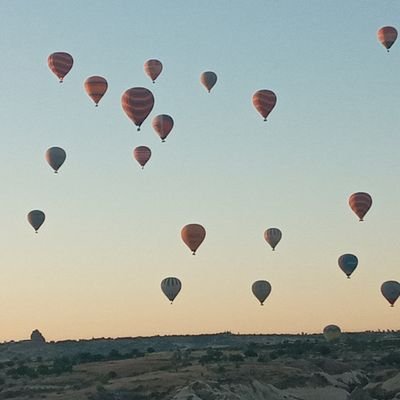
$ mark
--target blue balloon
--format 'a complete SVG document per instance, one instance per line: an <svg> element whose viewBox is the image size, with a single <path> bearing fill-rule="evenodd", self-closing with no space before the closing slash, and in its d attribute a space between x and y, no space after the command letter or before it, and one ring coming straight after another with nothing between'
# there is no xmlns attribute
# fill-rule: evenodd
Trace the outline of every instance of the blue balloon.
<svg viewBox="0 0 400 400"><path fill-rule="evenodd" d="M358 260L356 256L352 254L345 254L341 256L340 256L338 260L338 262L339 266L342 270L347 276L349 278L356 268L358 264Z"/></svg>

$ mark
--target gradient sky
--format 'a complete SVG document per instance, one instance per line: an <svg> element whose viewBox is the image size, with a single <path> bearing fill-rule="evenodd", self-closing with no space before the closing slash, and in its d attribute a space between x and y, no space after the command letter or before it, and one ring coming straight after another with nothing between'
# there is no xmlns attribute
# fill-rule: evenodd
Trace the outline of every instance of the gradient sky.
<svg viewBox="0 0 400 400"><path fill-rule="evenodd" d="M372 329L399 329L399 305L392 310L380 293L381 282L399 278L400 135L399 86L400 45L396 42L389 55L376 39L376 30L385 25L399 26L400 5L399 1L296 0L108 1L29 1L1 0L0 49L1 168L0 295L1 340L25 339L35 327L41 330L47 339L106 337L231 331L236 333L317 332L331 322L348 331ZM139 133L121 109L121 93L134 86L145 86L154 92L155 107ZM208 235L194 258L180 239L180 229L187 223L202 223ZM74 56L74 66L62 85L47 67L47 56L56 51L66 51ZM271 89L277 94L277 105L265 124L250 102L257 89ZM83 81L90 75L106 76L110 87L97 110L83 90ZM361 224L347 204L350 193L367 190L375 203ZM172 115L176 124L166 143L161 143L151 128L151 117L163 112ZM184 287L172 307L160 291L160 281L167 276L179 276ZM53 145L65 148L68 159L56 176L44 160L45 150ZM250 291L253 280L267 279L273 290L264 307L260 307ZM349 281L336 263L339 255L349 252L359 257L359 267ZM165 68L154 86L143 71L143 63L150 58L160 59ZM151 147L153 155L143 172L132 157L132 149L140 144ZM27 222L26 214L33 209L42 209L48 218L37 236ZM268 227L280 227L284 238L273 253L262 237ZM216 71L219 80L210 95L199 83L200 73L206 70Z"/></svg>

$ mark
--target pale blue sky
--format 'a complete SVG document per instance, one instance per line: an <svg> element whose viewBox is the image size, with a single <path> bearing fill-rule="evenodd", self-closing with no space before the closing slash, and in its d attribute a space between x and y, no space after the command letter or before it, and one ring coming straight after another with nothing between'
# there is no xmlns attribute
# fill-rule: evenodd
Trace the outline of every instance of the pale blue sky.
<svg viewBox="0 0 400 400"><path fill-rule="evenodd" d="M4 1L0 1L0 52L2 60L0 77L2 121L0 132L2 231L0 311L2 322L1 340L24 338L35 327L52 339L87 337L211 332L229 330L236 332L280 332L319 331L330 322L347 330L398 328L399 310L389 310L379 291L382 281L400 278L398 259L400 218L396 210L400 201L399 122L398 102L400 47L396 42L389 55L376 39L376 30L385 25L399 26L399 1L169 1ZM155 107L139 133L123 112L119 101L126 88L144 85L155 93ZM204 224L208 236L194 258L180 240L180 227L193 222ZM64 50L74 56L74 66L61 86L46 65L48 54ZM252 94L259 89L271 89L277 94L277 105L266 124L251 105ZM89 75L102 75L109 81L109 89L97 110L83 90L83 82ZM367 190L375 202L361 225L346 203L350 193ZM166 143L161 143L151 128L151 117L163 112L172 115L176 124ZM184 287L172 308L160 292L160 281L167 276L180 277ZM45 149L55 145L65 148L68 159L56 177L44 160ZM356 254L361 263L349 282L337 266L337 258L346 251ZM259 307L250 290L253 280L268 279L273 291L264 308ZM143 63L152 57L161 60L165 68L154 86L143 71ZM154 154L143 172L132 157L132 149L139 145L148 145ZM263 231L270 227L280 227L284 237L273 254L263 239ZM48 216L37 236L28 224L25 214L38 207ZM216 71L219 80L210 95L199 83L200 73L206 70Z"/></svg>

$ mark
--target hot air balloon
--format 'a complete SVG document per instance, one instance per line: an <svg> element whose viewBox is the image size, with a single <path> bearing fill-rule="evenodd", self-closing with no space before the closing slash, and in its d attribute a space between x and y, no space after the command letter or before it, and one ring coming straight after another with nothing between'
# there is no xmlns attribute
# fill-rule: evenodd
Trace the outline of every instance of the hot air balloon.
<svg viewBox="0 0 400 400"><path fill-rule="evenodd" d="M269 282L265 280L259 280L255 282L254 282L252 286L252 291L254 295L259 301L261 306L262 306L264 302L270 294L271 292L271 286Z"/></svg>
<svg viewBox="0 0 400 400"><path fill-rule="evenodd" d="M99 102L106 92L108 87L108 83L107 83L106 79L100 76L91 76L86 79L84 83L84 87L86 91L89 96L94 102L96 107L97 107Z"/></svg>
<svg viewBox="0 0 400 400"><path fill-rule="evenodd" d="M338 260L339 267L340 267L342 271L346 274L348 279L350 279L350 275L353 273L356 268L358 264L358 259L355 255L351 254L345 254L341 256L340 256Z"/></svg>
<svg viewBox="0 0 400 400"><path fill-rule="evenodd" d="M36 233L38 233L38 230L41 226L45 220L45 213L39 210L32 210L27 214L28 221L33 228L34 228Z"/></svg>
<svg viewBox="0 0 400 400"><path fill-rule="evenodd" d="M147 163L151 156L151 149L145 146L139 146L135 148L133 152L133 156L138 163L142 166L142 170L143 169L146 163Z"/></svg>
<svg viewBox="0 0 400 400"><path fill-rule="evenodd" d="M140 87L137 87L126 90L122 96L121 101L123 109L127 115L134 123L138 128L137 130L140 131L140 127L152 110L154 105L154 97L151 91L145 88Z"/></svg>
<svg viewBox="0 0 400 400"><path fill-rule="evenodd" d="M51 54L48 58L48 65L52 72L59 78L59 82L62 83L64 78L68 73L71 69L73 65L73 59L71 55L67 53L63 52L56 52Z"/></svg>
<svg viewBox="0 0 400 400"><path fill-rule="evenodd" d="M325 338L328 342L334 341L339 339L341 335L341 328L336 325L328 325L323 329L323 333Z"/></svg>
<svg viewBox="0 0 400 400"><path fill-rule="evenodd" d="M358 216L360 221L363 221L363 218L370 208L372 204L372 200L371 196L367 193L362 192L358 192L351 195L349 199L349 204L354 213Z"/></svg>
<svg viewBox="0 0 400 400"><path fill-rule="evenodd" d="M398 35L397 30L393 27L389 26L385 26L385 27L380 28L377 33L377 35L378 39L383 46L387 49L387 53L389 50L392 46L396 40Z"/></svg>
<svg viewBox="0 0 400 400"><path fill-rule="evenodd" d="M195 255L196 251L201 244L205 238L206 234L205 228L199 224L188 224L182 228L181 232L181 236L183 241L189 248L192 252L193 255Z"/></svg>
<svg viewBox="0 0 400 400"><path fill-rule="evenodd" d="M282 234L280 230L277 228L268 228L264 233L264 239L269 243L272 248L273 252L275 249L275 248L281 239L282 238Z"/></svg>
<svg viewBox="0 0 400 400"><path fill-rule="evenodd" d="M180 291L182 286L181 282L178 278L172 277L168 277L164 279L163 279L161 283L161 288L166 297L170 300L171 304L172 304L174 300Z"/></svg>
<svg viewBox="0 0 400 400"><path fill-rule="evenodd" d="M276 105L277 99L275 93L269 90L259 90L253 94L252 101L254 106L264 119L265 122L268 116Z"/></svg>
<svg viewBox="0 0 400 400"><path fill-rule="evenodd" d="M45 158L48 163L54 171L54 173L57 173L59 168L61 167L64 162L66 158L66 153L62 148L58 147L52 147L47 150L45 154Z"/></svg>
<svg viewBox="0 0 400 400"><path fill-rule="evenodd" d="M381 293L390 304L392 308L393 307L395 302L396 302L400 295L400 283L396 281L385 281L381 286Z"/></svg>
<svg viewBox="0 0 400 400"><path fill-rule="evenodd" d="M161 62L158 60L154 59L150 59L144 63L144 70L147 75L151 78L153 83L155 83L155 81L162 71L163 67Z"/></svg>
<svg viewBox="0 0 400 400"><path fill-rule="evenodd" d="M217 81L217 76L214 72L210 71L206 71L201 74L200 79L201 83L203 84L210 94L211 89L213 88Z"/></svg>
<svg viewBox="0 0 400 400"><path fill-rule="evenodd" d="M165 138L168 136L174 125L174 122L171 116L163 114L159 115L158 115L153 118L152 123L153 128L159 136L161 138L162 142L165 142Z"/></svg>

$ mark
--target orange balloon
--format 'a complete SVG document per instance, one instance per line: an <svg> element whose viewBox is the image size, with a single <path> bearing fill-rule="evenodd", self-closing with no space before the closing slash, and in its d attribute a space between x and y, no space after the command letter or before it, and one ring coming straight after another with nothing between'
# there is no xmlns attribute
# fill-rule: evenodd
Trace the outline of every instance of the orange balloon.
<svg viewBox="0 0 400 400"><path fill-rule="evenodd" d="M264 121L266 121L268 116L276 105L277 99L275 93L269 90L263 89L265 90L260 90L254 93L252 100L254 106L259 113L264 117Z"/></svg>
<svg viewBox="0 0 400 400"><path fill-rule="evenodd" d="M201 83L205 86L208 91L209 93L215 84L216 84L217 80L217 76L214 72L210 71L206 71L201 74L200 79Z"/></svg>
<svg viewBox="0 0 400 400"><path fill-rule="evenodd" d="M163 114L159 115L158 115L153 118L152 123L153 128L162 140L162 142L165 142L165 139L168 135L172 129L174 125L174 122L171 116Z"/></svg>
<svg viewBox="0 0 400 400"><path fill-rule="evenodd" d="M52 72L59 78L59 82L62 83L64 78L68 73L71 69L73 65L73 59L71 55L67 53L63 52L57 52L51 54L48 58L48 65Z"/></svg>
<svg viewBox="0 0 400 400"><path fill-rule="evenodd" d="M139 146L135 148L133 152L133 155L135 159L142 167L142 169L143 169L145 165L149 160L151 156L151 149L145 146Z"/></svg>
<svg viewBox="0 0 400 400"><path fill-rule="evenodd" d="M134 123L138 128L137 130L140 131L140 127L152 110L154 105L154 97L151 91L145 88L140 87L137 87L126 90L122 96L121 101L123 109L127 115Z"/></svg>
<svg viewBox="0 0 400 400"><path fill-rule="evenodd" d="M95 103L96 107L97 107L99 102L106 92L108 87L108 84L105 78L98 76L92 76L88 78L87 78L84 83L84 87L86 91L89 96Z"/></svg>
<svg viewBox="0 0 400 400"><path fill-rule="evenodd" d="M381 43L387 50L389 53L389 50L392 46L396 40L398 35L397 30L393 27L389 26L385 26L385 27L380 28L377 33L377 35L378 39Z"/></svg>
<svg viewBox="0 0 400 400"><path fill-rule="evenodd" d="M161 62L160 61L155 59L151 59L151 60L146 61L144 65L144 70L147 75L151 78L153 83L155 83L155 81L162 71L163 67Z"/></svg>
<svg viewBox="0 0 400 400"><path fill-rule="evenodd" d="M193 255L195 255L196 251L203 241L204 241L206 234L205 228L199 224L188 224L182 228L181 232L181 236L183 241L189 248L192 252Z"/></svg>
<svg viewBox="0 0 400 400"><path fill-rule="evenodd" d="M369 210L372 204L372 200L371 196L367 193L363 192L359 192L351 195L349 199L349 204L354 213L358 216L360 221L363 221L363 218L365 215Z"/></svg>

